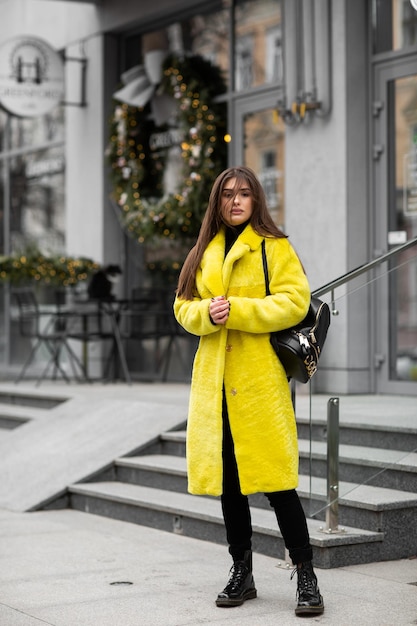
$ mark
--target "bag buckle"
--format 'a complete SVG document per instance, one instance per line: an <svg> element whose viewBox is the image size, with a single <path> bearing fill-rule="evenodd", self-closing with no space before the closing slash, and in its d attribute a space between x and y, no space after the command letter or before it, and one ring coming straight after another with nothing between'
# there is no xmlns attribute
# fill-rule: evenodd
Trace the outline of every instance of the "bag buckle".
<svg viewBox="0 0 417 626"><path fill-rule="evenodd" d="M309 349L310 345L310 343L307 337L305 337L305 335L301 333L298 333L298 337L300 345L307 350Z"/></svg>

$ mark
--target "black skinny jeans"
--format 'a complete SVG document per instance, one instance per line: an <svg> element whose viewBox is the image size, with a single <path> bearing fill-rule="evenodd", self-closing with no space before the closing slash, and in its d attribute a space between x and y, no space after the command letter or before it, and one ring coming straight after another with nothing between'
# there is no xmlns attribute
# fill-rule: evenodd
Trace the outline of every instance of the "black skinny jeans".
<svg viewBox="0 0 417 626"><path fill-rule="evenodd" d="M237 466L234 451L234 446L229 424L226 401L223 397L223 492L221 500L229 551L234 561L243 560L245 551L251 549L252 529L248 497L241 494ZM265 493L275 513L279 527L292 562L296 564L312 560L312 550L304 511L295 488L294 490L269 493Z"/></svg>

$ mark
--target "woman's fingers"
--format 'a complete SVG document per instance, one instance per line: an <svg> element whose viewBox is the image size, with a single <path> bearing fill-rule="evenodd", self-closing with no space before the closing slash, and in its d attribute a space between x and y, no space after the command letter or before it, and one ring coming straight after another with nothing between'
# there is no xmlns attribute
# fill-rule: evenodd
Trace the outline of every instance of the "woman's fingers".
<svg viewBox="0 0 417 626"><path fill-rule="evenodd" d="M221 324L226 322L229 314L230 305L223 295L216 298L212 298L209 307L210 316L216 324Z"/></svg>

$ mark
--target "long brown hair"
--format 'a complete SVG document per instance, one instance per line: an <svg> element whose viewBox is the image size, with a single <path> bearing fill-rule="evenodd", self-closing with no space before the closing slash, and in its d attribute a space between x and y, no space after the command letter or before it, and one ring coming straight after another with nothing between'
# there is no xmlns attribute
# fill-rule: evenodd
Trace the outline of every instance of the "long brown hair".
<svg viewBox="0 0 417 626"><path fill-rule="evenodd" d="M250 220L251 227L261 236L282 238L286 236L274 223L268 209L265 194L261 184L253 170L244 166L226 168L216 179L211 191L206 212L204 216L196 243L187 256L181 271L178 282L177 295L183 299L192 300L194 295L196 274L205 250L210 242L219 231L224 223L221 208L221 201L223 189L228 180L235 178L234 192L236 193L243 185L248 186L251 192L253 201L252 205L253 211Z"/></svg>

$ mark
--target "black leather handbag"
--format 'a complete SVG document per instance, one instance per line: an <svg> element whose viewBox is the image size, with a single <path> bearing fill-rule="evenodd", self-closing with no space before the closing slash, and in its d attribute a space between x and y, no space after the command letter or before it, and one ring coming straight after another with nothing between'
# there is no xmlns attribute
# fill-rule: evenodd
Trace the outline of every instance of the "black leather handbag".
<svg viewBox="0 0 417 626"><path fill-rule="evenodd" d="M322 352L330 322L330 310L327 304L312 295L308 312L304 320L294 327L284 330L271 333L270 342L283 365L288 377L303 383L308 382L317 371L319 358ZM265 247L265 240L262 244L263 269L265 278L266 294L270 296L268 268Z"/></svg>

